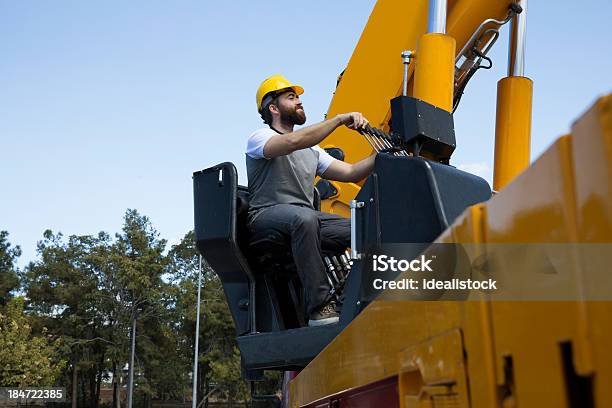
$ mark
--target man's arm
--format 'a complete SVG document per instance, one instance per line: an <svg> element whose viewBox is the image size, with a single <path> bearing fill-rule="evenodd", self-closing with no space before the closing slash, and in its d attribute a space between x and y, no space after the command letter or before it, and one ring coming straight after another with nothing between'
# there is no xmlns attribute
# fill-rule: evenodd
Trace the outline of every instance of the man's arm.
<svg viewBox="0 0 612 408"><path fill-rule="evenodd" d="M264 157L271 158L286 155L295 151L311 147L317 145L339 126L345 125L352 129L366 128L368 122L361 113L355 112L350 113L340 114L332 118L287 134L281 134L272 136L266 143L263 150Z"/></svg>
<svg viewBox="0 0 612 408"><path fill-rule="evenodd" d="M365 178L373 171L376 154L373 154L357 163L351 164L338 160L333 161L322 175L323 178L343 182L357 182Z"/></svg>

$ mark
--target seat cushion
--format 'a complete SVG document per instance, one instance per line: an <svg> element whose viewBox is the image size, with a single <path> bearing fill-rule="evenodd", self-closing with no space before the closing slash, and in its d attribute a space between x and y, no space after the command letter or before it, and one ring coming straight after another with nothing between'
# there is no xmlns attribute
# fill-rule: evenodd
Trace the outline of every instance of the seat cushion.
<svg viewBox="0 0 612 408"><path fill-rule="evenodd" d="M247 188L240 185L237 191L236 208L238 228L242 233L244 238L241 242L241 246L246 246L242 249L251 256L257 257L260 255L271 253L275 255L281 255L290 251L290 246L289 237L281 232L272 229L255 231L251 231L246 227L249 204L249 193Z"/></svg>
<svg viewBox="0 0 612 408"><path fill-rule="evenodd" d="M290 255L290 244L289 237L279 231L271 229L263 230L255 231L250 233L248 247L249 251L252 255L257 256L268 254L273 255L279 255L281 256L287 253Z"/></svg>

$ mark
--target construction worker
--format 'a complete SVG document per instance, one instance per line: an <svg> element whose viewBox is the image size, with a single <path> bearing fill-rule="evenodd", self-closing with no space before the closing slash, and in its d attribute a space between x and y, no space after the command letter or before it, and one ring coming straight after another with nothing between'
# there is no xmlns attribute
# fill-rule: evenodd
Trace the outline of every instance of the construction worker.
<svg viewBox="0 0 612 408"><path fill-rule="evenodd" d="M316 211L313 206L315 176L345 182L358 182L371 174L374 164L374 155L353 164L335 159L317 145L338 127L344 125L352 129L364 128L369 123L360 112L344 113L316 124L295 130L294 125L303 125L307 119L299 96L304 92L303 88L290 82L280 74L264 79L256 93L257 108L267 127L256 130L248 138L246 157L250 202L248 224L250 231L274 229L290 237L292 253L304 289L306 309L310 326L334 323L340 319L330 298L330 289L321 255L321 249L326 247L345 248L350 247L350 221L339 216Z"/></svg>

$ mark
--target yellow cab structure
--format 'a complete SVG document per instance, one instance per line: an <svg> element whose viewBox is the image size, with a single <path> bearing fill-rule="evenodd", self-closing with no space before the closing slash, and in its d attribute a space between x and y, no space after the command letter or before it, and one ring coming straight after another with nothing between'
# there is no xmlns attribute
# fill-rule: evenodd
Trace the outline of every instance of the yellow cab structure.
<svg viewBox="0 0 612 408"><path fill-rule="evenodd" d="M558 300L538 300L526 293L509 300L497 300L494 295L477 294L464 301L428 301L374 300L347 327L290 382L288 404L292 407L378 407L397 406L408 408L459 407L487 408L534 407L576 408L581 407L612 407L612 303L594 295L607 278L601 269L612 272L612 265L602 265L595 271L575 261L571 296ZM389 98L405 93L452 112L466 47L480 37L482 55L499 34L496 28L509 20L511 31L509 45L508 76L498 81L493 198L483 203L471 206L438 237L436 242L479 244L603 244L612 242L612 96L601 97L571 128L572 133L562 136L530 166L530 137L532 102L532 81L524 75L526 0L517 3L522 8L508 16L513 3L507 0L378 0L347 67L340 80L328 112L329 117L358 107L374 126L387 131L390 117ZM325 148L341 148L350 163L372 154L373 147L348 129L338 129L320 145ZM356 184L332 182L335 194L322 202L322 210L348 216L351 202L362 187ZM539 268L507 268L507 275L524 284L535 280L541 291L554 290L555 281L538 280ZM398 62L404 49L404 66ZM369 63L374 55L378 63Z"/></svg>

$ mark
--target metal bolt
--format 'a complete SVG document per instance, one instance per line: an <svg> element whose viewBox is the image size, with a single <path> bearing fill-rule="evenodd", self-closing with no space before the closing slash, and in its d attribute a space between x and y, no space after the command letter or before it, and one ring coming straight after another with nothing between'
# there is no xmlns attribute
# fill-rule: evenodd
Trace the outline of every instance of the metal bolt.
<svg viewBox="0 0 612 408"><path fill-rule="evenodd" d="M402 61L404 65L403 87L402 95L407 96L408 71L409 69L410 60L413 56L413 52L409 50L406 50L401 53Z"/></svg>

